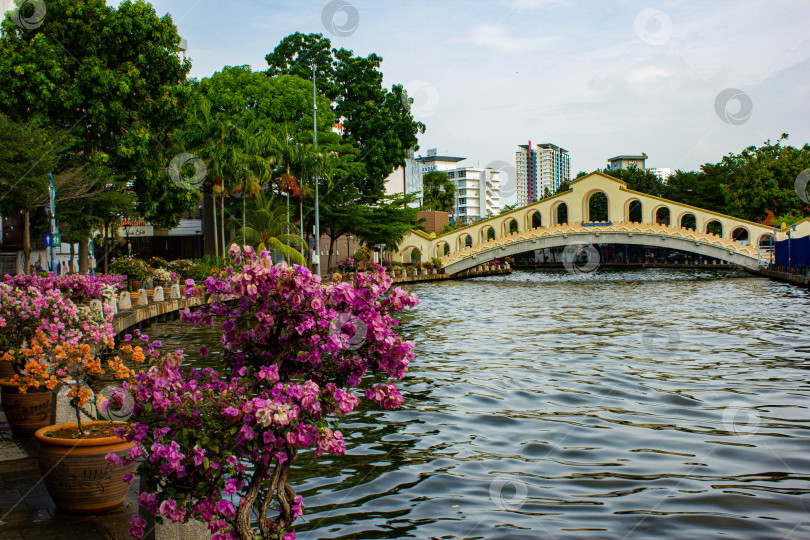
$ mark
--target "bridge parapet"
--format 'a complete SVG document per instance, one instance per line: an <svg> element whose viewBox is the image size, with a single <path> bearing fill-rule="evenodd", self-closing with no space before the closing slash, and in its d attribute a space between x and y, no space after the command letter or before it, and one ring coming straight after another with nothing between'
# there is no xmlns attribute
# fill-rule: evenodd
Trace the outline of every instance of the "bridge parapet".
<svg viewBox="0 0 810 540"><path fill-rule="evenodd" d="M661 224L613 222L609 224L600 225L578 223L561 225L554 227L542 227L515 233L465 248L441 258L442 265L448 273L455 273L499 257L537 249L581 243L623 243L669 247L697 253L756 269L760 264L758 250L754 247L719 236Z"/></svg>

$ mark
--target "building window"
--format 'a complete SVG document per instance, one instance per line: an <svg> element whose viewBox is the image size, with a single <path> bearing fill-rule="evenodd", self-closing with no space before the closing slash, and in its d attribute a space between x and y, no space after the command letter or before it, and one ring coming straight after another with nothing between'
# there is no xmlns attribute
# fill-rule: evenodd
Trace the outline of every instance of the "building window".
<svg viewBox="0 0 810 540"><path fill-rule="evenodd" d="M467 204L466 198L459 198L459 205L466 205L466 202Z"/></svg>
<svg viewBox="0 0 810 540"><path fill-rule="evenodd" d="M461 170L459 171L458 172L458 178L465 178L466 176L466 171L462 170Z"/></svg>

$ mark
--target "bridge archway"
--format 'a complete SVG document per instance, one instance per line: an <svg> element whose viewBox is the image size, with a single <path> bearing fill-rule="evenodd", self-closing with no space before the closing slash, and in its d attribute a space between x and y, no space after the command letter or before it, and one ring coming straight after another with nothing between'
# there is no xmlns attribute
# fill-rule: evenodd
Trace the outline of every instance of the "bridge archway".
<svg viewBox="0 0 810 540"><path fill-rule="evenodd" d="M745 227L739 226L732 230L731 237L732 241L748 244L750 243L750 235L748 230Z"/></svg>
<svg viewBox="0 0 810 540"><path fill-rule="evenodd" d="M422 257L421 251L418 247L410 245L404 248L400 252L405 263L417 262L421 261Z"/></svg>
<svg viewBox="0 0 810 540"><path fill-rule="evenodd" d="M690 212L686 212L681 215L678 221L679 227L683 229L689 229L693 230L693 231L697 229L697 222L695 214Z"/></svg>
<svg viewBox="0 0 810 540"><path fill-rule="evenodd" d="M773 248L776 240L773 234L765 233L760 236L758 242L758 248Z"/></svg>
<svg viewBox="0 0 810 540"><path fill-rule="evenodd" d="M503 221L502 228L502 236L507 236L511 234L519 232L519 229L517 220L513 218L508 218Z"/></svg>
<svg viewBox="0 0 810 540"><path fill-rule="evenodd" d="M479 235L480 236L479 241L481 243L485 243L490 240L494 239L496 236L493 227L488 225L481 228Z"/></svg>
<svg viewBox="0 0 810 540"><path fill-rule="evenodd" d="M468 247L472 246L472 237L468 234L459 235L457 242L458 242L457 247L457 252Z"/></svg>
<svg viewBox="0 0 810 540"><path fill-rule="evenodd" d="M609 216L609 201L607 195L602 190L595 190L585 197L585 201L583 215L586 216L586 221L593 222L605 222L610 221Z"/></svg>
<svg viewBox="0 0 810 540"><path fill-rule="evenodd" d="M542 227L542 216L540 212L536 210L532 210L527 213L525 219L525 229L523 230L528 230Z"/></svg>
<svg viewBox="0 0 810 540"><path fill-rule="evenodd" d="M671 214L670 209L666 206L663 205L656 208L654 212L654 223L661 225L670 225L671 221Z"/></svg>
<svg viewBox="0 0 810 540"><path fill-rule="evenodd" d="M552 211L552 225L554 226L566 224L568 223L568 208L566 202L559 202L553 206Z"/></svg>
<svg viewBox="0 0 810 540"><path fill-rule="evenodd" d="M723 235L723 228L722 223L718 220L714 219L707 222L705 227L705 234L713 234L722 237Z"/></svg>
<svg viewBox="0 0 810 540"><path fill-rule="evenodd" d="M449 244L445 241L441 241L437 243L435 248L436 254L435 252L435 257L440 258L450 253L450 248Z"/></svg>
<svg viewBox="0 0 810 540"><path fill-rule="evenodd" d="M639 199L635 198L627 201L625 207L625 222L631 223L639 223L643 222L643 213L642 215L643 208L642 203Z"/></svg>

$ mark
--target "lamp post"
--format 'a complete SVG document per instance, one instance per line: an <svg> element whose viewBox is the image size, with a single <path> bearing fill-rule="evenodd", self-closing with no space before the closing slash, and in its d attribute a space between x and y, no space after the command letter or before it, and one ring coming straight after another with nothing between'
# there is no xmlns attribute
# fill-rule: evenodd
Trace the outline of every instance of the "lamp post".
<svg viewBox="0 0 810 540"><path fill-rule="evenodd" d="M51 238L50 255L50 271L54 274L56 274L55 247L53 244L53 239L56 233L55 226L55 190L52 179L52 173L49 173L49 195L50 227Z"/></svg>
<svg viewBox="0 0 810 540"><path fill-rule="evenodd" d="M317 170L317 113L316 74L316 64L313 62L312 69L313 97L313 124L314 128L313 132L315 156L314 169L315 199L315 224L314 228L315 240L315 255L313 258L313 269L316 274L320 275L321 271L320 264L320 238L319 215L319 188Z"/></svg>

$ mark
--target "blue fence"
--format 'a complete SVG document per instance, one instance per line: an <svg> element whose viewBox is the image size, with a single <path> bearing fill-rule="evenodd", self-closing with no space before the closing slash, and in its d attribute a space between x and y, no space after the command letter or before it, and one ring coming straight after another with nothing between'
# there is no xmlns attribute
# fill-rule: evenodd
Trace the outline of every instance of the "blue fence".
<svg viewBox="0 0 810 540"><path fill-rule="evenodd" d="M775 264L779 265L804 266L810 266L810 236L798 238L793 238L789 240L777 241L775 245ZM790 256L790 263L788 260Z"/></svg>

